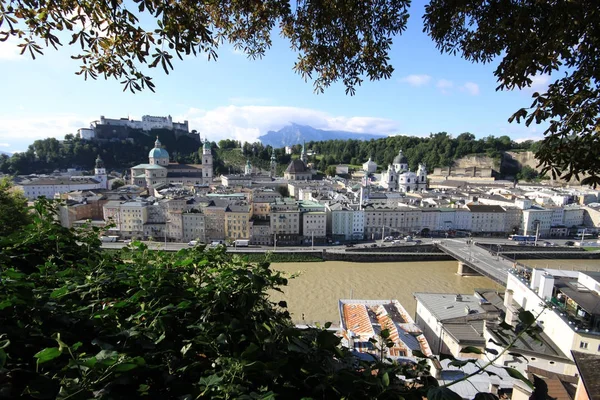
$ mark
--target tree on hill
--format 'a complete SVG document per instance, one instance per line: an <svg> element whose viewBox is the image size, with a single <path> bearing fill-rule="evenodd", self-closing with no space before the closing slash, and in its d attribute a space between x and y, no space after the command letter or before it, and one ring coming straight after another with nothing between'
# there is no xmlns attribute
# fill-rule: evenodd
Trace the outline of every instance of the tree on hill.
<svg viewBox="0 0 600 400"><path fill-rule="evenodd" d="M342 81L348 93L353 94L364 79L377 80L390 78L394 68L388 63L393 37L403 32L407 25L409 0L382 0L366 3L361 0L325 2L306 0L293 5L287 0L244 2L166 2L162 0L136 0L132 3L104 0L89 2L16 2L0 0L0 40L17 37L21 51L35 57L43 53L45 47L57 47L65 42L80 49L74 57L82 62L78 73L85 78L106 77L120 80L126 91L155 90L152 78L145 73L145 66L160 67L168 74L173 68L173 58L206 53L209 60L216 60L219 45L227 41L253 58L261 58L271 46L271 36L277 26L299 56L293 68L305 79L312 79L316 91L321 92L336 81ZM517 111L509 120L529 124L550 123L537 155L545 170L569 180L582 174L591 175L582 182L596 185L600 182L600 145L597 129L600 106L600 73L597 50L600 38L595 29L600 13L597 3L591 0L548 2L529 0L510 2L495 0L429 0L424 17L424 29L442 52L460 55L468 61L487 63L500 60L494 72L499 84L497 90L510 90L532 86L533 78L555 73L560 77L550 81L548 88L533 94L532 104Z"/></svg>

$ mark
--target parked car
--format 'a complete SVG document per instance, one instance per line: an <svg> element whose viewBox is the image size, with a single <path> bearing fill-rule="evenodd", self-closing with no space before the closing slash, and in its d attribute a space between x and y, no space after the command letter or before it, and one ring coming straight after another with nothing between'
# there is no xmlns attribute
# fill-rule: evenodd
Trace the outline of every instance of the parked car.
<svg viewBox="0 0 600 400"><path fill-rule="evenodd" d="M415 245L417 245L422 243L422 240L416 240L414 241Z"/></svg>
<svg viewBox="0 0 600 400"><path fill-rule="evenodd" d="M573 246L576 244L572 241L566 241L565 244L567 246Z"/></svg>
<svg viewBox="0 0 600 400"><path fill-rule="evenodd" d="M376 244L372 244L371 247L374 248L379 246Z"/></svg>
<svg viewBox="0 0 600 400"><path fill-rule="evenodd" d="M348 248L353 247L355 247L354 244L346 244L347 249Z"/></svg>

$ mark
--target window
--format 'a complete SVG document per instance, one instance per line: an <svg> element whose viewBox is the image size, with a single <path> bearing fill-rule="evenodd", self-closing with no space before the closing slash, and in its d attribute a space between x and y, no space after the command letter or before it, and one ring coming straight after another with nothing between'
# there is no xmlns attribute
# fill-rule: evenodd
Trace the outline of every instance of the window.
<svg viewBox="0 0 600 400"><path fill-rule="evenodd" d="M580 348L583 349L587 349L589 344L590 343L581 341L580 344Z"/></svg>

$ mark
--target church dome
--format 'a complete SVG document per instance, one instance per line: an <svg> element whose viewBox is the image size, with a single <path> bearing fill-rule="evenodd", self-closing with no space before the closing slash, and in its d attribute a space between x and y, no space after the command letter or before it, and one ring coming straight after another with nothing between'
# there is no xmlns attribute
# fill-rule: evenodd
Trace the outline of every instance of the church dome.
<svg viewBox="0 0 600 400"><path fill-rule="evenodd" d="M400 150L398 154L393 160L393 164L408 164L408 160L407 159L405 155L404 157L402 150Z"/></svg>
<svg viewBox="0 0 600 400"><path fill-rule="evenodd" d="M155 147L149 151L149 158L156 158L154 159L160 158L164 158L168 159L169 157L169 153L163 148L162 147L161 143L158 138L155 142Z"/></svg>

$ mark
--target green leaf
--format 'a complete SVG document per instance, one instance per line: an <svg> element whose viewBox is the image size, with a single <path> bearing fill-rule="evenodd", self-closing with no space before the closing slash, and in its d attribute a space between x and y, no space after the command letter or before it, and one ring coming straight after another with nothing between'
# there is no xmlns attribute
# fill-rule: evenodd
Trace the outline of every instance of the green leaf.
<svg viewBox="0 0 600 400"><path fill-rule="evenodd" d="M183 356L188 352L192 345L192 343L189 343L185 345L180 350Z"/></svg>
<svg viewBox="0 0 600 400"><path fill-rule="evenodd" d="M222 380L223 378L215 374L214 374L207 377L201 377L199 381L199 384L208 388L209 387L218 385Z"/></svg>
<svg viewBox="0 0 600 400"><path fill-rule="evenodd" d="M439 358L440 356L440 361L442 361L446 359L455 360L455 357L453 355L449 354L440 353Z"/></svg>
<svg viewBox="0 0 600 400"><path fill-rule="evenodd" d="M517 370L513 368L509 367L503 367L512 378L518 379L522 381L526 384L532 389L534 388L534 387L531 381L530 381L526 378Z"/></svg>
<svg viewBox="0 0 600 400"><path fill-rule="evenodd" d="M389 338L390 334L390 333L389 329L385 329L380 332L380 336L385 339Z"/></svg>
<svg viewBox="0 0 600 400"><path fill-rule="evenodd" d="M68 287L64 286L53 291L50 296L52 298L59 298L69 293L69 291Z"/></svg>
<svg viewBox="0 0 600 400"><path fill-rule="evenodd" d="M252 354L253 356L259 348L255 343L250 343L250 345L241 353L241 357L244 359L248 359L251 358Z"/></svg>
<svg viewBox="0 0 600 400"><path fill-rule="evenodd" d="M462 397L448 388L446 387L433 387L428 390L427 395L427 400L462 400Z"/></svg>
<svg viewBox="0 0 600 400"><path fill-rule="evenodd" d="M50 361L58 357L62 354L59 348L57 347L53 347L51 348L47 348L35 354L34 357L37 358L37 363L40 364Z"/></svg>
<svg viewBox="0 0 600 400"><path fill-rule="evenodd" d="M515 352L509 352L508 354L512 356L517 358L521 358L523 359L527 362L529 362L529 360L523 355L519 353Z"/></svg>
<svg viewBox="0 0 600 400"><path fill-rule="evenodd" d="M330 322L326 322L324 326L325 329L329 329L331 327L332 323Z"/></svg>
<svg viewBox="0 0 600 400"><path fill-rule="evenodd" d="M77 351L79 347L83 346L82 345L82 342L78 342L74 344L71 347L72 351Z"/></svg>
<svg viewBox="0 0 600 400"><path fill-rule="evenodd" d="M4 349L0 349L0 369L4 367L6 363L7 359L7 355Z"/></svg>
<svg viewBox="0 0 600 400"><path fill-rule="evenodd" d="M469 363L473 361L474 360L459 360L455 359L450 362L449 365L461 368Z"/></svg>
<svg viewBox="0 0 600 400"><path fill-rule="evenodd" d="M412 352L413 356L421 358L427 358L427 356L425 356L425 354L418 350L413 350Z"/></svg>
<svg viewBox="0 0 600 400"><path fill-rule="evenodd" d="M0 310L2 310L8 307L12 306L12 301L7 299L1 302L0 303Z"/></svg>
<svg viewBox="0 0 600 400"><path fill-rule="evenodd" d="M527 311L523 310L519 312L518 317L519 321L520 321L527 325L532 325L535 321L535 316L529 311Z"/></svg>
<svg viewBox="0 0 600 400"><path fill-rule="evenodd" d="M488 348L486 346L485 351L486 352L494 355L498 355L499 353L496 349Z"/></svg>
<svg viewBox="0 0 600 400"><path fill-rule="evenodd" d="M6 339L2 340L0 340L0 349L2 349L7 348L10 344L10 340ZM4 336L6 335L1 335Z"/></svg>
<svg viewBox="0 0 600 400"><path fill-rule="evenodd" d="M382 377L382 382L384 386L384 387L388 387L390 382L390 380L388 372L385 372Z"/></svg>
<svg viewBox="0 0 600 400"><path fill-rule="evenodd" d="M114 370L118 372L123 372L128 371L134 369L138 367L138 365L134 363L124 363L116 366Z"/></svg>
<svg viewBox="0 0 600 400"><path fill-rule="evenodd" d="M459 351L462 353L470 353L479 354L483 354L483 351L480 349L476 347L472 346L468 346Z"/></svg>

